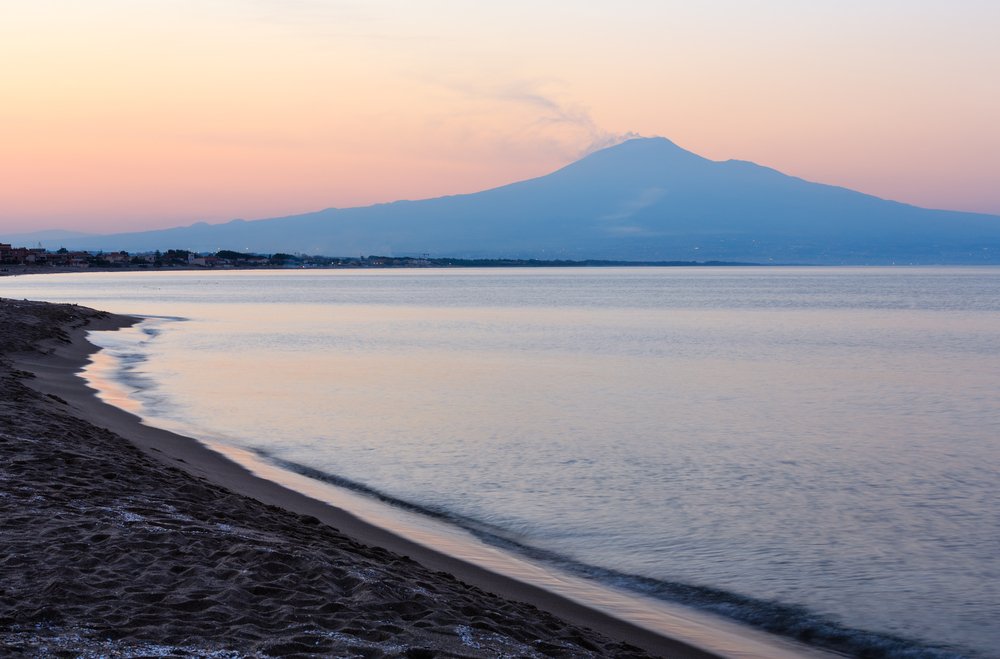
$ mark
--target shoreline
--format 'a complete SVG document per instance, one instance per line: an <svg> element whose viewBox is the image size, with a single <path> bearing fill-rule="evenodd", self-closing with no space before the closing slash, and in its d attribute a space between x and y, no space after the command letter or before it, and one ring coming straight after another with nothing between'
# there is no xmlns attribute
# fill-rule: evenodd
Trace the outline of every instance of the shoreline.
<svg viewBox="0 0 1000 659"><path fill-rule="evenodd" d="M777 267L797 264L783 264L712 260L706 261L630 261L587 259L583 260L495 259L430 258L370 256L354 262L346 257L321 257L339 262L334 264L284 265L255 265L235 264L216 266L170 264L154 267L146 265L100 266L77 267L73 266L13 264L0 265L0 276L23 276L27 275L102 272L172 272L197 271L202 272L308 270L345 270L349 271L406 269L535 268L560 268L667 267L671 268L734 267Z"/></svg>
<svg viewBox="0 0 1000 659"><path fill-rule="evenodd" d="M445 572L464 582L507 599L532 605L576 625L591 629L610 638L628 642L654 654L673 657L756 656L833 656L777 637L773 645L768 643L769 638L755 639L754 635L769 636L746 627L746 637L732 636L732 632L721 632L723 647L729 647L734 653L707 651L686 642L646 629L583 605L539 587L504 576L409 540L391 531L368 523L341 509L251 473L248 469L203 445L197 440L142 424L138 417L102 401L78 374L98 348L85 339L89 331L114 330L134 324L140 319L120 316L106 316L68 331L67 343L50 344L51 353L46 355L23 353L15 357L15 367L36 374L28 383L33 389L70 407L70 414L123 437L163 465L179 467L189 475L296 515L306 515L338 530L353 540L413 559L430 570ZM706 637L704 645L713 645L713 639Z"/></svg>
<svg viewBox="0 0 1000 659"><path fill-rule="evenodd" d="M75 374L94 348L81 340L89 329L112 329L134 321L75 306L0 299L0 519L0 539L5 549L0 565L0 643L4 656L254 656L454 657L529 656L647 657L647 651L560 619L536 607L500 598L398 554L358 542L313 516L268 504L267 491L256 498L241 495L205 477L224 462L183 437L160 435L164 448L142 447L107 428L121 412L100 402Z"/></svg>

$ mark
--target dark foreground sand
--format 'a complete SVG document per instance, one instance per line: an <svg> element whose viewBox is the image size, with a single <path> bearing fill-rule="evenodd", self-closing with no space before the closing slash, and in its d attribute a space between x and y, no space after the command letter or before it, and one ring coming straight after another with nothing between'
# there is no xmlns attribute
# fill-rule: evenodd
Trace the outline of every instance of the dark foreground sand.
<svg viewBox="0 0 1000 659"><path fill-rule="evenodd" d="M72 374L92 348L82 340L83 327L115 327L131 322L77 306L0 300L0 656L286 656L290 655L451 657L546 656L709 656L701 652L521 584L490 575L370 527L337 510L261 480L187 439L137 425L135 418L98 402ZM461 582L453 573L512 598L505 599ZM354 537L395 551L362 545Z"/></svg>

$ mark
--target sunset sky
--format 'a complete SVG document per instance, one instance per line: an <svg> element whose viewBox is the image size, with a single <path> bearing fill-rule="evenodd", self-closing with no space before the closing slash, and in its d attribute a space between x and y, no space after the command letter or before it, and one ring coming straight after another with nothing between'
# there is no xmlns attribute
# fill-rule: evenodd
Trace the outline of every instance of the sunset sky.
<svg viewBox="0 0 1000 659"><path fill-rule="evenodd" d="M805 178L920 205L1000 214L1000 5L996 0L770 1L554 0L487 2L436 0L4 0L0 10L0 233L59 228L94 232L137 230L236 218L258 219L320 209L469 192L545 174L627 134L660 135L711 159L745 158Z"/></svg>

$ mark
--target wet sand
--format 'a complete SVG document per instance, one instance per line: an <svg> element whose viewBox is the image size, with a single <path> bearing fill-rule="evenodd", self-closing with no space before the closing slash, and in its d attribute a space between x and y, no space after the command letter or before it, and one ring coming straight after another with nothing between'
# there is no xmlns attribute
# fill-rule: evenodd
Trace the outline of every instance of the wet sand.
<svg viewBox="0 0 1000 659"><path fill-rule="evenodd" d="M95 348L84 339L87 329L113 329L136 321L75 306L0 300L0 508L4 522L0 531L0 647L6 656L49 654L245 656L331 655L344 656L648 656L703 657L712 655L542 591L436 553L364 523L342 511L262 479L190 439L139 424L136 417L100 402L75 374Z"/></svg>

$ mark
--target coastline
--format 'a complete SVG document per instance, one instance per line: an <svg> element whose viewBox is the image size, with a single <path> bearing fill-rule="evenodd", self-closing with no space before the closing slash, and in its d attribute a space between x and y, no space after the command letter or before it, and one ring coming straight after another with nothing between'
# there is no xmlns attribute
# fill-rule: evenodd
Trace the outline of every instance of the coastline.
<svg viewBox="0 0 1000 659"><path fill-rule="evenodd" d="M85 267L17 264L0 265L0 277L7 276L101 272L121 273L125 272L244 271L272 271L305 269L314 270L351 270L422 269L435 268L442 269L485 268L582 268L640 267L771 267L784 264L726 261L632 261L610 260L476 259L369 256L359 258L315 257L329 261L323 264L312 263L287 265L283 264L257 265L236 263L219 266L212 265L172 264L157 267L129 265L113 266L89 266Z"/></svg>
<svg viewBox="0 0 1000 659"><path fill-rule="evenodd" d="M460 580L459 585L477 593L481 589L513 601L529 603L529 613L535 607L576 625L593 630L609 638L624 641L657 655L679 657L707 657L724 655L699 649L690 644L637 626L532 585L514 580L410 541L388 530L369 524L342 510L253 474L242 466L207 448L196 440L142 424L138 417L101 401L77 374L97 348L86 340L87 331L110 330L134 324L138 319L120 316L96 315L88 323L72 326L64 340L49 340L45 348L50 354L19 353L14 361L16 368L34 373L34 378L26 381L34 390L58 403L69 416L91 423L129 441L155 460L160 468L180 467L189 477L226 489L223 496L252 498L268 506L274 506L300 526L313 527L299 516L305 515L335 529L354 541L412 559L431 571L445 572ZM565 649L542 654L574 654L578 652L624 656L637 650L618 643L587 639L584 631L579 650ZM783 643L778 639L773 647L738 652L740 656L779 656ZM785 656L815 654L803 645L801 653L789 645ZM466 644L458 649L469 652L467 656L481 656L483 652ZM747 646L754 646L756 641L746 637ZM438 648L454 654L457 648ZM535 611L528 618L545 617Z"/></svg>

